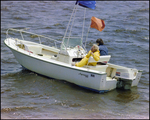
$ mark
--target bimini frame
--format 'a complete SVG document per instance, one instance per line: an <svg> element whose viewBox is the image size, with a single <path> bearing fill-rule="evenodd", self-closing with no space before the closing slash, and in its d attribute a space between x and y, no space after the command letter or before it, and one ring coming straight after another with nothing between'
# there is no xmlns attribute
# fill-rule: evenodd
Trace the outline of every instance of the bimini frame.
<svg viewBox="0 0 150 120"><path fill-rule="evenodd" d="M69 46L68 45L70 38L76 38L81 39L81 43L84 43L83 42L83 38L84 30L85 18L86 8L84 8L84 16L82 30L82 34L81 38L77 37L71 37L72 29L72 28L74 24L74 20L76 15L77 7L78 6L77 3L75 5L72 13L69 21L65 32L64 36L62 40L62 44L61 47L62 45L64 49L65 48L66 51ZM84 45L82 44L82 46L85 50L86 52L86 49ZM66 39L67 39L67 43L65 44L64 44ZM69 33L69 35L67 38L67 33ZM68 30L70 26L70 31L68 31ZM62 47L61 48L62 51Z"/></svg>

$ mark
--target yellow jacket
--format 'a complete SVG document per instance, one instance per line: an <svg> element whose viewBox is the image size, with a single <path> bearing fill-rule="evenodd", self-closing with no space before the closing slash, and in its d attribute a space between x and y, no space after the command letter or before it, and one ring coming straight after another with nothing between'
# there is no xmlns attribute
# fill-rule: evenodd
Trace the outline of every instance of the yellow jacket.
<svg viewBox="0 0 150 120"><path fill-rule="evenodd" d="M77 67L81 67L87 64L89 59L90 56L92 56L93 57L95 61L98 61L100 58L100 53L98 49L97 51L93 53L94 55L94 56L91 54L89 53L91 53L91 49L86 56L78 63L76 65ZM89 63L88 65L96 66L97 62L92 62L93 63Z"/></svg>
<svg viewBox="0 0 150 120"><path fill-rule="evenodd" d="M100 59L100 53L98 49L95 53L94 51L94 58L92 54L89 54L91 53L91 49L86 56L88 58L92 55L92 56L96 62L97 61Z"/></svg>

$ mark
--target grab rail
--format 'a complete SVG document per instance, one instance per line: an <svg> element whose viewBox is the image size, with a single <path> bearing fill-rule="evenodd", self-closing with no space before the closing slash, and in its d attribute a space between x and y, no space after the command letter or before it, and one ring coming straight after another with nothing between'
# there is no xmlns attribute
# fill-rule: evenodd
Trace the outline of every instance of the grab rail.
<svg viewBox="0 0 150 120"><path fill-rule="evenodd" d="M20 34L22 38L22 40L24 40L23 33L27 33L32 35L36 35L37 36L39 40L39 44L41 44L41 39L39 38L45 38L51 41L51 40L54 41L55 46L57 49L57 44L55 43L62 43L62 41L58 41L53 39L52 38L41 35L36 34L31 32L24 31L23 29L17 29L9 28L6 32L6 38L11 38L9 34L9 31L13 31L20 32ZM60 37L59 35L58 37ZM10 43L10 42L9 41L9 43Z"/></svg>

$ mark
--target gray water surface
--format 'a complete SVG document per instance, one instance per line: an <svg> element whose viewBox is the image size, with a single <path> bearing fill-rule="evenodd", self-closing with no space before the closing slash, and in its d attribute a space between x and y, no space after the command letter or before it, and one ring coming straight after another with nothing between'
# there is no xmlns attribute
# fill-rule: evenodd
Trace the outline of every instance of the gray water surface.
<svg viewBox="0 0 150 120"><path fill-rule="evenodd" d="M6 37L6 30L9 28L29 28L28 31L39 34L53 37L53 38L58 40L58 36L63 36L64 34L73 9L75 1L5 1L1 1L1 117L14 119L17 118L21 119L38 118L40 119L45 118L87 118L92 119L96 118L101 119L107 119L111 118L116 119L128 118L138 119L149 118L149 1L96 1L96 10L86 9L86 19L85 34L90 24L90 20L92 16L99 18L104 20L106 25L104 30L100 32L95 29L90 29L87 41L87 49L88 51L97 38L102 38L109 51L111 58L109 62L115 64L137 69L143 71L140 82L137 87L133 87L131 90L125 91L119 90L117 89L104 94L99 94L79 87L75 85L61 80L51 79L23 69L18 63L9 48L6 47L3 42ZM81 31L84 8L78 6L79 10L76 16L75 25L73 30L73 34L78 36L81 35Z"/></svg>

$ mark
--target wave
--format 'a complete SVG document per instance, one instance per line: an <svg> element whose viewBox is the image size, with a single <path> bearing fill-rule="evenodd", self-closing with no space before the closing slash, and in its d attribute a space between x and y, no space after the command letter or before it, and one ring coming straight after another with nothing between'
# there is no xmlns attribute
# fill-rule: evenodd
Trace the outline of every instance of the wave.
<svg viewBox="0 0 150 120"><path fill-rule="evenodd" d="M145 40L149 40L149 36L145 36L144 38Z"/></svg>
<svg viewBox="0 0 150 120"><path fill-rule="evenodd" d="M127 33L128 32L134 34L139 33L137 32L141 32L141 30L135 30L123 29L116 29L115 32L118 33L122 32ZM145 27L145 29L146 29L146 28Z"/></svg>
<svg viewBox="0 0 150 120"><path fill-rule="evenodd" d="M8 11L8 9L6 5L5 7L1 8L1 11Z"/></svg>
<svg viewBox="0 0 150 120"><path fill-rule="evenodd" d="M34 73L28 70L22 69L21 70L21 71L13 73L11 73L1 74L1 79L2 79L10 77L18 76L20 74L27 74L25 73L30 74L34 74Z"/></svg>
<svg viewBox="0 0 150 120"><path fill-rule="evenodd" d="M36 109L38 107L28 106L21 106L19 107L7 108L3 108L2 107L1 112L3 112L16 111L24 109L32 110L30 109Z"/></svg>
<svg viewBox="0 0 150 120"><path fill-rule="evenodd" d="M137 11L139 12L149 12L149 8L144 8L146 9L141 9Z"/></svg>
<svg viewBox="0 0 150 120"><path fill-rule="evenodd" d="M6 59L8 60L4 59L1 59L1 65L2 63L7 64L18 64L18 62L16 61L11 61L10 62L11 58Z"/></svg>
<svg viewBox="0 0 150 120"><path fill-rule="evenodd" d="M51 27L45 27L45 29L54 29Z"/></svg>
<svg viewBox="0 0 150 120"><path fill-rule="evenodd" d="M57 24L54 24L54 26L61 26L59 25L63 26L59 23L55 23Z"/></svg>
<svg viewBox="0 0 150 120"><path fill-rule="evenodd" d="M55 100L55 103L50 104L52 105L56 105L66 107L81 107L82 105L78 103L72 103L69 101L65 102L63 101L59 101Z"/></svg>
<svg viewBox="0 0 150 120"><path fill-rule="evenodd" d="M28 96L33 95L38 95L38 93L36 92L20 92L19 93L15 93L11 96L23 95L26 96L30 95ZM39 95L38 97L40 97Z"/></svg>
<svg viewBox="0 0 150 120"><path fill-rule="evenodd" d="M31 38L38 38L38 36L36 35L30 35Z"/></svg>
<svg viewBox="0 0 150 120"><path fill-rule="evenodd" d="M14 19L19 20L29 20L29 18L25 18L19 17L14 17Z"/></svg>

